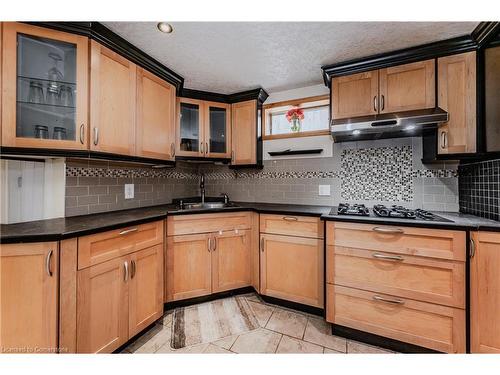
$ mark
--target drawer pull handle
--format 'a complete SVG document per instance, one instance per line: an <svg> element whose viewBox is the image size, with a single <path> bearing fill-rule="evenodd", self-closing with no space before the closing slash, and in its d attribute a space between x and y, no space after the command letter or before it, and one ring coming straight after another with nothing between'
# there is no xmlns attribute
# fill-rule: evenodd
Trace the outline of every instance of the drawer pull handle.
<svg viewBox="0 0 500 375"><path fill-rule="evenodd" d="M374 295L373 298L373 300L383 302L394 304L398 304L400 305L404 304L405 301L401 299L390 299L382 297L378 295Z"/></svg>
<svg viewBox="0 0 500 375"><path fill-rule="evenodd" d="M399 228L391 228L377 227L373 227L372 230L376 232L390 234L402 234L404 233L403 229Z"/></svg>
<svg viewBox="0 0 500 375"><path fill-rule="evenodd" d="M217 237L214 236L213 238L214 240L213 249L211 250L215 251L217 247Z"/></svg>
<svg viewBox="0 0 500 375"><path fill-rule="evenodd" d="M404 259L403 257L394 255L388 255L376 253L374 253L373 252L372 257L379 259L390 260L399 261L403 261Z"/></svg>
<svg viewBox="0 0 500 375"><path fill-rule="evenodd" d="M136 272L136 264L135 260L132 260L131 263L131 273L130 277L132 280L135 276Z"/></svg>
<svg viewBox="0 0 500 375"><path fill-rule="evenodd" d="M264 252L264 238L261 238L260 244L261 248L261 251Z"/></svg>
<svg viewBox="0 0 500 375"><path fill-rule="evenodd" d="M128 263L126 260L124 263L124 281L127 282L129 277L129 272Z"/></svg>
<svg viewBox="0 0 500 375"><path fill-rule="evenodd" d="M51 249L47 255L46 260L46 265L45 263L46 268L46 272L49 277L52 277L53 274L51 268L51 261L53 253L53 249L52 251Z"/></svg>
<svg viewBox="0 0 500 375"><path fill-rule="evenodd" d="M476 252L475 245L475 243L473 239L471 237L470 242L470 250L469 254L470 258L473 258Z"/></svg>
<svg viewBox="0 0 500 375"><path fill-rule="evenodd" d="M209 237L207 241L207 249L209 253L211 250L211 237Z"/></svg>
<svg viewBox="0 0 500 375"><path fill-rule="evenodd" d="M135 232L139 229L137 228L133 228L131 229L130 229L119 232L119 235L124 235L130 233Z"/></svg>
<svg viewBox="0 0 500 375"><path fill-rule="evenodd" d="M290 221L298 221L298 218L293 216L285 216L284 215L283 220Z"/></svg>

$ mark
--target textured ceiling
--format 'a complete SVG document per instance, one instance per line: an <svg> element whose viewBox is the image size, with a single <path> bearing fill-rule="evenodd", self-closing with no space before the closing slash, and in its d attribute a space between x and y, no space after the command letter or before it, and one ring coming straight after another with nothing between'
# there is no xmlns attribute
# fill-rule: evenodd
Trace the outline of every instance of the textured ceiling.
<svg viewBox="0 0 500 375"><path fill-rule="evenodd" d="M472 33L478 22L278 22L173 22L173 34L160 33L153 22L104 22L106 26L130 42L185 78L185 87L228 94L261 86L270 92L322 83L320 66L371 55Z"/></svg>

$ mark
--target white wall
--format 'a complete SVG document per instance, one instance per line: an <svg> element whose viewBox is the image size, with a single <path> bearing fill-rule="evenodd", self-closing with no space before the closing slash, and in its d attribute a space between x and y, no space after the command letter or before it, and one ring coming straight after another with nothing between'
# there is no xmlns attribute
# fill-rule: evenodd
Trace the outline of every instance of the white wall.
<svg viewBox="0 0 500 375"><path fill-rule="evenodd" d="M292 138L269 140L263 141L263 160L292 159L296 159L332 157L333 153L333 141L329 135L324 136L306 137ZM329 89L324 84L306 87L271 93L264 104L270 104L283 101L298 99L315 96L325 95L329 95ZM302 155L271 157L268 153L270 151L282 151L288 149L296 150L305 149L312 149L314 148L323 148L323 153L314 155Z"/></svg>

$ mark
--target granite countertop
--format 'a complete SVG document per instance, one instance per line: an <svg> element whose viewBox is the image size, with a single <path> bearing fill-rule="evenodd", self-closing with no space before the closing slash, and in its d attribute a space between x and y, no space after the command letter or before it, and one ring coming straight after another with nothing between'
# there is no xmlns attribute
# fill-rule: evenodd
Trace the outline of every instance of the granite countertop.
<svg viewBox="0 0 500 375"><path fill-rule="evenodd" d="M433 222L418 220L406 220L391 218L343 216L329 214L332 207L327 206L239 202L232 202L238 206L219 209L179 210L177 206L172 204L81 216L74 217L44 220L13 224L0 224L0 243L34 242L41 241L53 241L100 232L162 219L170 215L179 215L239 211L255 211L261 213L292 215L299 215L319 217L325 220L404 225L408 226L433 227L447 229L500 231L500 222L465 214L455 213L435 212L439 215L453 222Z"/></svg>

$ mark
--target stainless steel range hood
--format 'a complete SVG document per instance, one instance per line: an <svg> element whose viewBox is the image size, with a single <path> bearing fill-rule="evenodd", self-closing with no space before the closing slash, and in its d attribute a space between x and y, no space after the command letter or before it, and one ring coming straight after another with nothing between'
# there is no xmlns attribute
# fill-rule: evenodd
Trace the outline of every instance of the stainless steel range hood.
<svg viewBox="0 0 500 375"><path fill-rule="evenodd" d="M437 106L436 108L428 109L376 115L344 119L332 119L330 126L331 134L335 142L351 141L372 139L405 137L421 135L423 130L436 128L441 123L448 121L448 113Z"/></svg>

